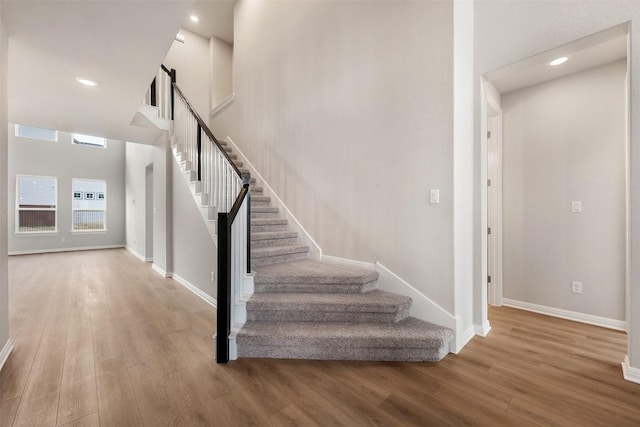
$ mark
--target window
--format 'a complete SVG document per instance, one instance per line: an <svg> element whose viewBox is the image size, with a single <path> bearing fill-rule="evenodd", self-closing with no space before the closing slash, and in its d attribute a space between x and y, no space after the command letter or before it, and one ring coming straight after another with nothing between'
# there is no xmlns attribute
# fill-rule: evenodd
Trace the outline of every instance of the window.
<svg viewBox="0 0 640 427"><path fill-rule="evenodd" d="M106 147L106 140L105 138L93 136L74 133L72 142L74 144L90 146L99 147Z"/></svg>
<svg viewBox="0 0 640 427"><path fill-rule="evenodd" d="M41 233L56 232L57 228L56 214L57 188L57 180L55 177L31 176L17 175L17 215L16 232L21 233Z"/></svg>
<svg viewBox="0 0 640 427"><path fill-rule="evenodd" d="M30 126L15 124L15 135L21 137L48 141L57 142L58 138L58 134L56 130L53 130Z"/></svg>
<svg viewBox="0 0 640 427"><path fill-rule="evenodd" d="M97 180L73 179L73 218L72 231L106 231L106 182Z"/></svg>

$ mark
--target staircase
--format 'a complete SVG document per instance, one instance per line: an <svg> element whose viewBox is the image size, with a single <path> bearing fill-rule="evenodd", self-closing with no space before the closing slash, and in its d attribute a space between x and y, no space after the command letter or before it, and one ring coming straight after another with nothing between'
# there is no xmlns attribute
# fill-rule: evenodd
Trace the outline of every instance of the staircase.
<svg viewBox="0 0 640 427"><path fill-rule="evenodd" d="M252 289L234 289L245 286L237 276L230 295L220 296L222 280L218 283L218 336L233 335L234 330L221 331L220 324L227 315L223 313L222 301L246 302L246 319L231 321L237 325L244 323L235 333L237 357L342 360L419 361L440 361L448 352L454 331L409 316L412 298L377 290L378 273L372 270L342 264L311 259L308 246L300 244L297 232L290 230L287 220L280 217L279 208L272 206L270 197L265 195L262 187L252 178L250 182L250 270L255 272ZM241 188L238 177L249 173L228 142L216 140L195 112L192 117L185 112L194 110L175 85L174 89L184 101L176 102L175 113L171 99L171 116L176 118L171 137L174 155L190 185L191 191L213 237L222 232L216 222L218 212L231 212L233 201ZM220 179L232 186L227 190L220 190L220 184L210 184ZM196 163L200 164L201 182L198 178ZM249 266L235 267L237 273ZM171 70L172 82L175 82L175 71Z"/></svg>

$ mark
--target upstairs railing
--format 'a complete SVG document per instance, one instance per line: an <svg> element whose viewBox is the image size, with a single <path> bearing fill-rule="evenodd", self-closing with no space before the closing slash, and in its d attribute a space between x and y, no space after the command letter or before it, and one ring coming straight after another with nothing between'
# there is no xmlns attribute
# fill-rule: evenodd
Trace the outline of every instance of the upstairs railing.
<svg viewBox="0 0 640 427"><path fill-rule="evenodd" d="M217 236L218 246L217 269L218 282L217 299L216 362L225 364L229 359L229 337L231 332L232 304L250 267L250 175L240 171L230 158L223 145L219 142L176 84L176 70L168 69L163 65L159 74L154 80L147 96L149 105L157 106L161 117L172 119L174 135L189 169L196 173L196 190L201 196L201 204L217 209Z"/></svg>

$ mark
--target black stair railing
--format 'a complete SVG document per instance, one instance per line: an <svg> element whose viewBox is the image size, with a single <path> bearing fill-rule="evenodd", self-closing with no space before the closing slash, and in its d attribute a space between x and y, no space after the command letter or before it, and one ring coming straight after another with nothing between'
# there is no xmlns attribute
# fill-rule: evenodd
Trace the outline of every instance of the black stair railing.
<svg viewBox="0 0 640 427"><path fill-rule="evenodd" d="M218 245L217 268L218 285L217 292L216 361L221 364L229 361L229 337L231 332L233 287L234 277L238 280L239 274L250 273L251 260L250 187L250 175L239 170L221 144L176 84L176 70L167 68L162 64L161 69L168 77L168 91L170 95L170 117L174 122L174 133L191 167L195 167L195 171L199 192L207 195L206 205L217 208L217 241ZM157 100L155 94L157 85L155 78L152 84L153 100ZM236 221L241 211L245 219L241 225Z"/></svg>

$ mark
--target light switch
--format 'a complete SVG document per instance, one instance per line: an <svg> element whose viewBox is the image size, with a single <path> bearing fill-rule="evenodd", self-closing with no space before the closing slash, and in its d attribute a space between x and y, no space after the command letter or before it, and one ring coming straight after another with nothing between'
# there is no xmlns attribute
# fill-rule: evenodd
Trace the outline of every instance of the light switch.
<svg viewBox="0 0 640 427"><path fill-rule="evenodd" d="M571 213L581 213L582 211L582 202L580 201L572 201L571 204Z"/></svg>
<svg viewBox="0 0 640 427"><path fill-rule="evenodd" d="M430 191L429 198L429 202L432 204L438 204L439 202L439 189L431 189Z"/></svg>

